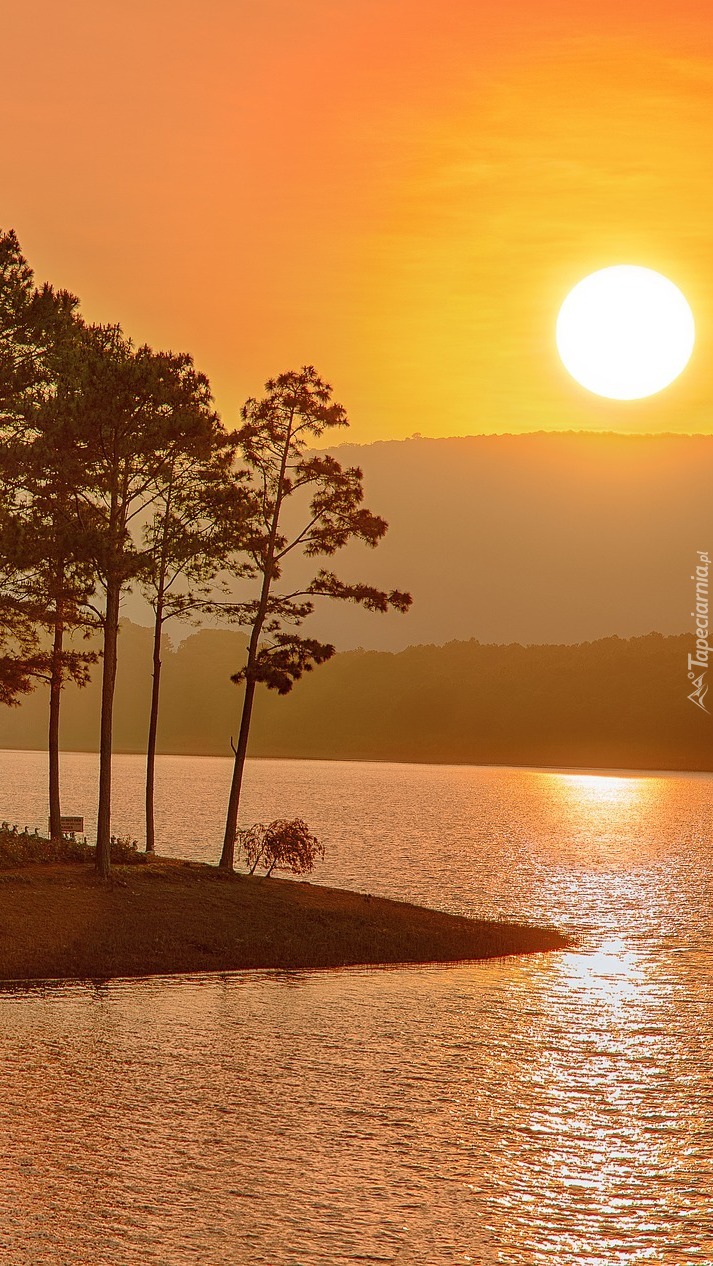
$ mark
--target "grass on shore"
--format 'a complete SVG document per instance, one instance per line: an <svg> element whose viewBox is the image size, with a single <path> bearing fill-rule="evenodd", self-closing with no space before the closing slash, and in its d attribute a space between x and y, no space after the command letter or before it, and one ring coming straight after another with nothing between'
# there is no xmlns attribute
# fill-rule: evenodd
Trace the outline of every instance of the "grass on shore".
<svg viewBox="0 0 713 1266"><path fill-rule="evenodd" d="M22 832L3 823L0 827L0 871L39 864L64 863L72 864L94 862L95 848L84 842L68 836L60 840L49 840L34 832L29 832L27 828ZM136 843L112 837L110 850L112 863L128 865L144 864L147 860L146 853L138 851Z"/></svg>
<svg viewBox="0 0 713 1266"><path fill-rule="evenodd" d="M10 868L0 860L0 980L75 978L79 979L260 968L304 969L356 965L463 961L566 948L571 942L553 928L472 920L404 903L297 881L226 874L212 866L163 858L141 865L114 865L112 885L99 881L90 862L75 859L71 862L28 863Z"/></svg>

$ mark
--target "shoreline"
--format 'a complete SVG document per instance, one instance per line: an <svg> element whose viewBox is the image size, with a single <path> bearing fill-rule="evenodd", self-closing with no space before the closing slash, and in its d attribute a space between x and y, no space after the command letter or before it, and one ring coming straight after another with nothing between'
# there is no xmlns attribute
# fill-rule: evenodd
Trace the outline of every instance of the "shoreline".
<svg viewBox="0 0 713 1266"><path fill-rule="evenodd" d="M468 962L570 948L575 942L553 927L466 918L400 901L293 880L223 873L211 865L158 857L145 865L114 865L111 885L98 880L91 863L34 864L0 871L0 988L40 981L101 980L194 972L270 969L289 970Z"/></svg>
<svg viewBox="0 0 713 1266"><path fill-rule="evenodd" d="M708 768L656 768L648 766L624 766L543 764L433 760L409 760L374 756L348 757L255 754L248 757L248 761L286 761L337 764L372 764L427 768L434 767L459 769L464 768L498 770L520 770L532 772L574 774L587 774L603 776L663 777L672 776L713 777L713 764ZM158 751L157 757L180 758L235 761L231 753L221 753L178 751ZM0 744L0 752L23 754L47 753L46 744L35 747L5 747ZM79 755L100 756L96 749L60 748L60 756ZM145 749L138 747L134 749L116 748L114 756L133 756L146 757Z"/></svg>

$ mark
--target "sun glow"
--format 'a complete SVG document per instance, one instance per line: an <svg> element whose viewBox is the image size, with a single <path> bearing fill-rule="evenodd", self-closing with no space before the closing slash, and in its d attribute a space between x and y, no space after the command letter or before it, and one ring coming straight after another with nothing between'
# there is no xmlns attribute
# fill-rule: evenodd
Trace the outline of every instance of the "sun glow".
<svg viewBox="0 0 713 1266"><path fill-rule="evenodd" d="M592 809L599 807L627 807L641 801L643 779L617 776L586 774L558 774L553 776L564 794L570 796L581 808Z"/></svg>
<svg viewBox="0 0 713 1266"><path fill-rule="evenodd" d="M557 348L565 367L575 380L591 392L611 399L628 400L643 398L659 392L677 378L689 361L695 341L695 327L692 312L683 294L669 279L651 269L630 265L619 265L600 270L585 277L569 294L560 308L556 329Z"/></svg>

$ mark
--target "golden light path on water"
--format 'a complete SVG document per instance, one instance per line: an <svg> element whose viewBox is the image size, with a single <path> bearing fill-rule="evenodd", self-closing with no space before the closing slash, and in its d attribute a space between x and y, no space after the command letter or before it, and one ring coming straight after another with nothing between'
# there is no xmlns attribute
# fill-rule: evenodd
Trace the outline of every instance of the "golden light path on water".
<svg viewBox="0 0 713 1266"><path fill-rule="evenodd" d="M670 1096L669 1078L685 1071L668 1044L677 1024L674 991L658 963L617 935L609 935L595 948L561 955L553 995L557 1006L548 1019L557 1039L543 1046L530 1079L529 1130L551 1140L537 1166L536 1205L546 1229L537 1242L530 1228L521 1235L519 1261L587 1262L588 1266L663 1260L667 1239L657 1246L645 1243L647 1186L653 1174L664 1180L656 1184L656 1221L668 1236L684 1216L696 1217L695 1200L684 1210L672 1177L684 1158L671 1153L681 1135L695 1136L700 1128L684 1098ZM541 784L574 825L587 852L589 900L605 909L637 855L638 841L633 825L653 812L662 792L660 778L580 773L542 773ZM529 1159L525 1173L508 1168L502 1204L513 1209L533 1186L533 1166ZM712 1247L710 1228L701 1230L700 1252L689 1242L686 1260L705 1260ZM569 1230L562 1234L561 1210L577 1210ZM608 1226L605 1250L594 1246ZM624 1120L627 1128L616 1135L613 1125ZM629 877L624 881L632 892L636 886ZM640 1199L631 1196L639 1184Z"/></svg>
<svg viewBox="0 0 713 1266"><path fill-rule="evenodd" d="M310 973L256 973L58 989L0 999L0 1045L7 1077L1 1081L0 1242L13 1262L175 1266L202 1259L214 1266L343 1266L370 1261L412 1266L617 1266L653 1262L676 1266L713 1263L713 954L713 777L379 764L259 761L248 768L246 821L303 813L328 844L328 860L315 879L470 914L553 923L575 934L579 944L562 953L454 966ZM225 761L171 757L159 762L159 831L178 855L215 859L229 768ZM41 755L0 753L1 816L43 801ZM141 829L142 758L119 757L116 772L121 834ZM69 809L92 813L94 759L65 757Z"/></svg>

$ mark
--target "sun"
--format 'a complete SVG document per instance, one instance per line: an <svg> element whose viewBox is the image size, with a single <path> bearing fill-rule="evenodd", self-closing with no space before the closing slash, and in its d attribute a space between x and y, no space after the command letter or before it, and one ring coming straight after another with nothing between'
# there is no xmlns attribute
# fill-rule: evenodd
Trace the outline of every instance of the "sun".
<svg viewBox="0 0 713 1266"><path fill-rule="evenodd" d="M595 394L615 400L641 399L659 392L677 378L689 361L695 341L694 319L686 298L672 281L652 269L634 265L616 265L599 270L587 276L572 289L562 304L556 326L557 347L564 366L578 383Z"/></svg>

